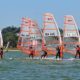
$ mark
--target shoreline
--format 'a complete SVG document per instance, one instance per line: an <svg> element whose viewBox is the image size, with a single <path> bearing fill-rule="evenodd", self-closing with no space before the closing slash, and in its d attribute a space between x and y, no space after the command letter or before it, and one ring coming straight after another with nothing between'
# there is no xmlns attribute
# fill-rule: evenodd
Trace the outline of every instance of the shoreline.
<svg viewBox="0 0 80 80"><path fill-rule="evenodd" d="M5 51L21 51L19 50L2 50Z"/></svg>

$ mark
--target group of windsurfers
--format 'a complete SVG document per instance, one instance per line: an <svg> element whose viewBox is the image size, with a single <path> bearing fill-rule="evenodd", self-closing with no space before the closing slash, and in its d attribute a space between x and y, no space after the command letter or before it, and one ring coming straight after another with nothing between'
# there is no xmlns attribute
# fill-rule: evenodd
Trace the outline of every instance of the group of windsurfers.
<svg viewBox="0 0 80 80"><path fill-rule="evenodd" d="M57 57L62 58L63 58L63 50L62 46L57 46L56 51L56 60L57 58ZM47 57L48 54L46 49L42 49L41 53L42 51L41 55L41 59ZM35 52L35 48L34 50L32 46L30 46L29 50L30 48L30 52L29 57L33 57L31 58L33 59Z"/></svg>
<svg viewBox="0 0 80 80"><path fill-rule="evenodd" d="M64 46L62 45L58 46L56 48L56 59L59 58L59 59L63 59L63 54ZM31 58L33 59L35 53L35 49L31 46L29 48L30 52L29 57L33 57ZM46 49L42 49L41 59L47 57L48 55L47 50ZM76 46L76 50L75 59L78 55L80 60L80 46L78 45ZM0 57L2 60L3 56L3 48L0 48Z"/></svg>
<svg viewBox="0 0 80 80"><path fill-rule="evenodd" d="M63 55L64 47L62 44L61 46L57 46L56 51L56 60L57 58L58 57L61 59L63 59ZM78 45L76 46L76 50L75 59L78 55L80 60L80 46Z"/></svg>
<svg viewBox="0 0 80 80"><path fill-rule="evenodd" d="M31 46L29 47L30 51L29 57L33 57L31 58L33 59L35 53L35 49ZM47 55L47 51L46 50L42 50L41 60L44 56L44 59Z"/></svg>
<svg viewBox="0 0 80 80"><path fill-rule="evenodd" d="M64 46L62 45L58 46L56 48L56 59L59 58L59 59L63 59L63 56ZM76 47L76 52L75 59L78 55L80 60L80 46L78 44ZM43 49L42 50L41 59L47 57L48 55L47 50ZM30 52L29 57L33 57L31 58L33 59L35 53L35 49L32 48L34 47L30 47Z"/></svg>

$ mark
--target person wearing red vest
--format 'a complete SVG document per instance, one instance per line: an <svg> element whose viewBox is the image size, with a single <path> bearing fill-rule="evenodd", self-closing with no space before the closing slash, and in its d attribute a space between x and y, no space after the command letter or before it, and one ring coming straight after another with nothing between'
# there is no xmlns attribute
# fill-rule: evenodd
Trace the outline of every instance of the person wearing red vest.
<svg viewBox="0 0 80 80"><path fill-rule="evenodd" d="M30 50L30 52L29 57L33 57L31 58L33 59L35 51L31 45Z"/></svg>

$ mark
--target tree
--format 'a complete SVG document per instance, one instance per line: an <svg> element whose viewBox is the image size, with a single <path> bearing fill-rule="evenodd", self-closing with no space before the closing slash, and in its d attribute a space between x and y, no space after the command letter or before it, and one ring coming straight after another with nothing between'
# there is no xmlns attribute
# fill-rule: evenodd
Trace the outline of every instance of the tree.
<svg viewBox="0 0 80 80"><path fill-rule="evenodd" d="M4 46L6 46L8 41L10 42L10 46L8 47L16 47L18 39L17 32L18 34L20 30L19 26L18 28L13 26L9 26L7 27L2 30L3 40Z"/></svg>

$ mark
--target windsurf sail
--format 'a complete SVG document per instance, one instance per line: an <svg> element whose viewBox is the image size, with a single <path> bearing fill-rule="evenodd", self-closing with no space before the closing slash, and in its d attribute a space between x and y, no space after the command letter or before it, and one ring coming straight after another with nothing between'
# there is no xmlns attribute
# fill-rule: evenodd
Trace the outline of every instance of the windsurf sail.
<svg viewBox="0 0 80 80"><path fill-rule="evenodd" d="M35 55L39 54L39 52L41 49L41 45L42 39L40 29L38 27L37 23L29 18L23 18L22 21L21 29L19 37L20 41L20 47L21 47L23 52L27 54L29 54L30 50L30 47L33 47L35 51Z"/></svg>
<svg viewBox="0 0 80 80"><path fill-rule="evenodd" d="M18 39L17 48L21 50L22 49L24 44L23 39L24 39L27 38L25 39L29 38L29 31L28 33L29 29L28 31L29 27L29 19L23 18L22 19L22 23L20 29L19 38ZM28 26L28 27L27 28L27 26Z"/></svg>
<svg viewBox="0 0 80 80"><path fill-rule="evenodd" d="M49 13L45 13L43 19L44 23L43 24L44 28L43 29L43 49L45 44L46 46L46 47L49 52L49 53L54 54L56 53L53 51L56 47L57 45L61 45L62 43L60 32L57 24L53 15L54 14Z"/></svg>
<svg viewBox="0 0 80 80"><path fill-rule="evenodd" d="M74 54L76 50L75 49L76 45L79 45L80 43L80 38L79 31L73 16L71 15L66 15L64 18L64 23L63 36L63 41L66 46L65 46L68 52L72 52ZM70 51L73 50L74 50L74 52Z"/></svg>
<svg viewBox="0 0 80 80"><path fill-rule="evenodd" d="M3 40L1 30L0 31L0 47L3 47Z"/></svg>

